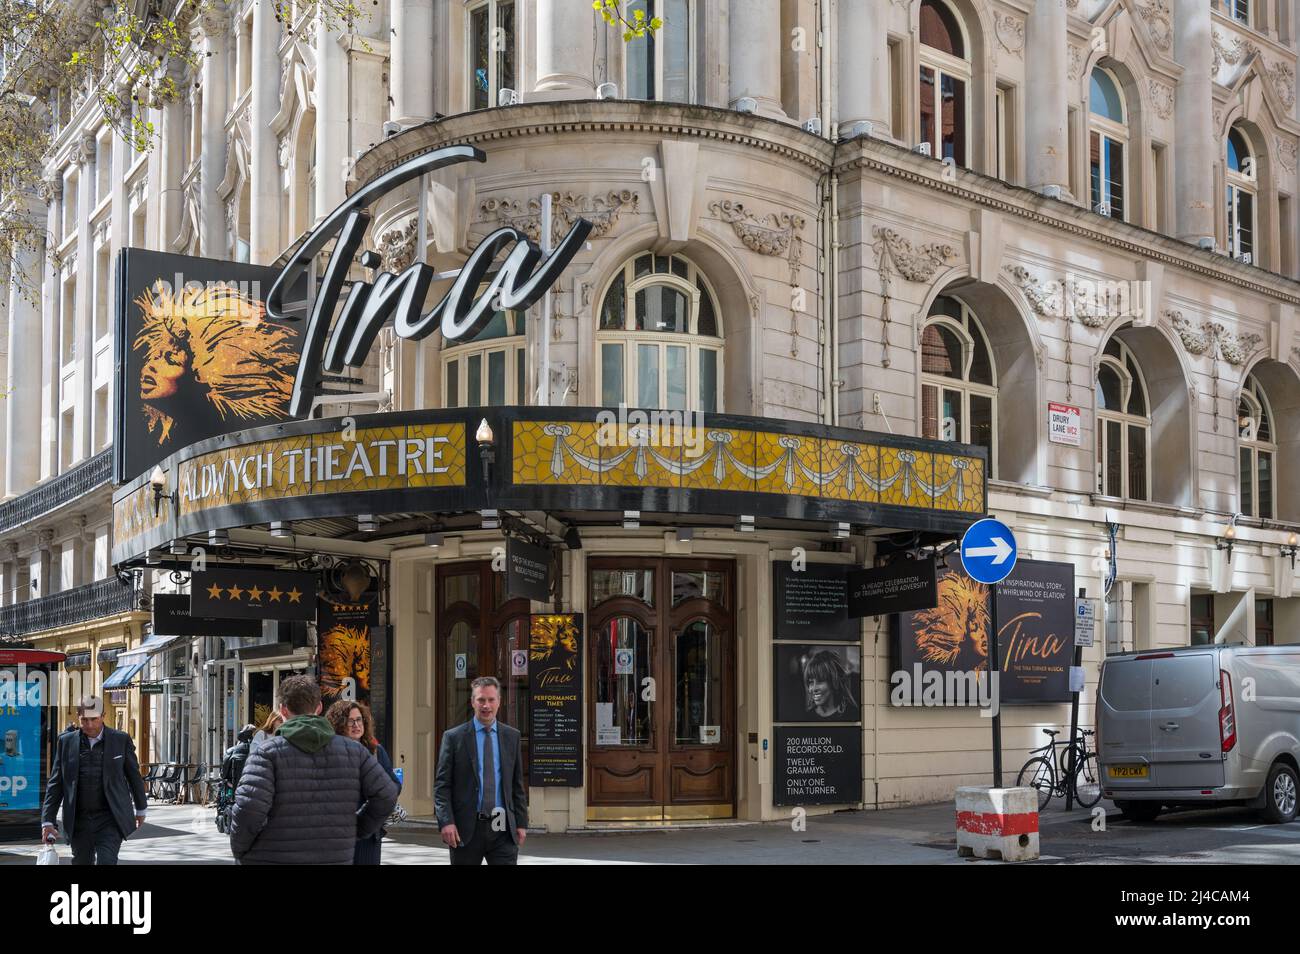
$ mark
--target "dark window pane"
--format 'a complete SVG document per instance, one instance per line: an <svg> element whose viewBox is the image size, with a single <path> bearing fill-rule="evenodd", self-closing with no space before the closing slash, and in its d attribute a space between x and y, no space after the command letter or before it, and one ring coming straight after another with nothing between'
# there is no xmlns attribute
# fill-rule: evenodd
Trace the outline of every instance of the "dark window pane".
<svg viewBox="0 0 1300 954"><path fill-rule="evenodd" d="M1119 422L1111 421L1105 421L1106 439L1105 484L1104 493L1109 496L1123 496L1123 454L1122 441L1123 433L1122 426Z"/></svg>
<svg viewBox="0 0 1300 954"><path fill-rule="evenodd" d="M725 591L726 576L722 572L714 571L698 570L694 571L672 571L672 606L675 607L687 600L701 598L710 600L725 608L727 604L727 595Z"/></svg>
<svg viewBox="0 0 1300 954"><path fill-rule="evenodd" d="M488 396L487 403L491 406L505 405L506 373L506 351L500 350L488 352Z"/></svg>
<svg viewBox="0 0 1300 954"><path fill-rule="evenodd" d="M514 675L511 663L514 650L528 650L530 641L528 617L510 620L499 633L496 642L496 674L502 685L501 706L498 715L502 722L519 730L523 741L529 739L530 718L528 674Z"/></svg>
<svg viewBox="0 0 1300 954"><path fill-rule="evenodd" d="M1122 380L1112 365L1103 364L1098 373L1098 380L1097 397L1099 409L1121 411L1123 410L1122 399Z"/></svg>
<svg viewBox="0 0 1300 954"><path fill-rule="evenodd" d="M516 89L515 78L515 4L509 0L498 0L496 7L497 13L496 24L501 47L497 52L497 90L504 88Z"/></svg>
<svg viewBox="0 0 1300 954"><path fill-rule="evenodd" d="M606 600L620 596L630 596L640 600L650 606L654 606L654 571L650 569L600 569L592 571L590 578L591 590L589 601L593 608Z"/></svg>
<svg viewBox="0 0 1300 954"><path fill-rule="evenodd" d="M1128 425L1128 449L1129 489L1128 496L1133 499L1148 500L1147 475L1147 432L1145 428L1134 425Z"/></svg>
<svg viewBox="0 0 1300 954"><path fill-rule="evenodd" d="M1240 469L1239 482L1240 499L1239 504L1242 513L1248 516L1254 516L1253 491L1253 453L1249 448L1241 447L1239 451L1239 465Z"/></svg>
<svg viewBox="0 0 1300 954"><path fill-rule="evenodd" d="M672 274L684 279L688 279L689 275L689 267L685 260L677 257L670 257L670 269Z"/></svg>
<svg viewBox="0 0 1300 954"><path fill-rule="evenodd" d="M920 69L920 89L919 93L920 109L920 140L934 146L936 138L935 134L936 120L935 81L935 71L929 67L923 65Z"/></svg>
<svg viewBox="0 0 1300 954"><path fill-rule="evenodd" d="M941 158L951 158L960 166L966 165L966 85L963 81L950 76L943 75L943 110L942 125L943 137Z"/></svg>
<svg viewBox="0 0 1300 954"><path fill-rule="evenodd" d="M936 324L930 324L924 329L922 344L922 372L961 379L962 365L962 343L952 329Z"/></svg>
<svg viewBox="0 0 1300 954"><path fill-rule="evenodd" d="M961 302L947 295L936 298L930 310L930 315L945 315L959 322L963 322L964 318Z"/></svg>
<svg viewBox="0 0 1300 954"><path fill-rule="evenodd" d="M920 38L922 44L960 58L964 58L964 47L961 31L957 21L950 8L940 0L923 0L920 11Z"/></svg>
<svg viewBox="0 0 1300 954"><path fill-rule="evenodd" d="M723 660L721 639L715 628L704 620L696 620L688 625L676 638L674 657L675 743L680 744L722 744L726 742L721 736L723 692L722 685Z"/></svg>
<svg viewBox="0 0 1300 954"><path fill-rule="evenodd" d="M485 5L472 11L470 16L471 48L473 52L473 62L471 66L471 109L486 108L489 104L490 93L489 82L489 8Z"/></svg>
<svg viewBox="0 0 1300 954"><path fill-rule="evenodd" d="M1098 132L1090 132L1089 153L1090 185L1091 189L1091 205L1093 209L1104 201L1104 176L1102 152L1102 138Z"/></svg>
<svg viewBox="0 0 1300 954"><path fill-rule="evenodd" d="M696 284L700 294L699 312L697 318L697 331L700 336L718 336L716 315L711 295L701 280L697 277Z"/></svg>
<svg viewBox="0 0 1300 954"><path fill-rule="evenodd" d="M604 301L601 312L600 326L601 330L625 330L626 285L621 271L611 284Z"/></svg>
<svg viewBox="0 0 1300 954"><path fill-rule="evenodd" d="M969 327L973 340L973 349L972 362L968 378L972 383L990 385L994 384L991 358L981 330L977 327Z"/></svg>
<svg viewBox="0 0 1300 954"><path fill-rule="evenodd" d="M634 278L639 278L644 275L651 274L653 269L653 256L650 254L646 254L637 258L634 265Z"/></svg>
<svg viewBox="0 0 1300 954"><path fill-rule="evenodd" d="M445 383L445 407L452 408L459 406L459 370L460 362L452 359L445 367L446 378Z"/></svg>
<svg viewBox="0 0 1300 954"><path fill-rule="evenodd" d="M1108 138L1106 142L1107 148L1107 155L1108 201L1111 207L1111 217L1123 220L1125 206L1124 156L1122 144Z"/></svg>
<svg viewBox="0 0 1300 954"><path fill-rule="evenodd" d="M443 725L449 727L458 725L470 716L470 684L479 674L479 649L477 639L478 633L467 621L461 620L454 624L445 639L443 647ZM464 657L464 674L462 678L457 675L457 657ZM477 588L477 575L472 578Z"/></svg>
<svg viewBox="0 0 1300 954"><path fill-rule="evenodd" d="M688 332L689 298L679 289L665 285L655 285L648 288L644 288L636 293L636 330L644 330L683 333Z"/></svg>
<svg viewBox="0 0 1300 954"><path fill-rule="evenodd" d="M467 407L479 406L483 404L481 374L482 355L477 354L467 357Z"/></svg>
<svg viewBox="0 0 1300 954"><path fill-rule="evenodd" d="M631 745L652 744L653 702L644 698L641 689L642 681L651 676L651 636L633 618L619 617L603 623L594 635L596 640L596 674L597 733L605 738L606 744ZM631 649L633 658L633 671L620 674L616 662L618 649ZM610 729L617 729L619 741L613 744Z"/></svg>
<svg viewBox="0 0 1300 954"><path fill-rule="evenodd" d="M1253 197L1250 193L1239 191L1237 200L1238 208L1238 230L1239 246L1236 253L1242 255L1249 254L1253 255L1254 245L1253 238L1254 232Z"/></svg>
<svg viewBox="0 0 1300 954"><path fill-rule="evenodd" d="M1244 395L1239 400L1238 410L1239 420L1238 424L1239 430L1239 437L1243 440L1253 440L1257 437L1255 426L1254 409Z"/></svg>
<svg viewBox="0 0 1300 954"><path fill-rule="evenodd" d="M1258 480L1259 514L1261 518L1271 519L1274 515L1272 502L1273 496L1273 461L1271 452L1262 451L1258 453Z"/></svg>
<svg viewBox="0 0 1300 954"><path fill-rule="evenodd" d="M526 372L525 348L516 348L515 353L516 385L515 403L522 404L527 403Z"/></svg>
<svg viewBox="0 0 1300 954"><path fill-rule="evenodd" d="M711 350L700 350L699 355L699 401L698 410L705 413L713 413L717 411L717 363L718 353Z"/></svg>
<svg viewBox="0 0 1300 954"><path fill-rule="evenodd" d="M1144 417L1148 413L1144 390L1142 386L1139 371L1134 361L1130 357L1126 362L1126 367L1131 379L1131 387L1127 409L1127 413Z"/></svg>
<svg viewBox="0 0 1300 954"><path fill-rule="evenodd" d="M991 461L994 435L993 418L993 401L991 397L980 395L971 395L969 400L970 408L970 429L969 442L987 448L990 453Z"/></svg>

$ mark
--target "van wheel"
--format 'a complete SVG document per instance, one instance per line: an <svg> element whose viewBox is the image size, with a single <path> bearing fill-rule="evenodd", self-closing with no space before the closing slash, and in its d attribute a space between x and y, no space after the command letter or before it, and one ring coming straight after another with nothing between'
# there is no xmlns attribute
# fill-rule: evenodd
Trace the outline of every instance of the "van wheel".
<svg viewBox="0 0 1300 954"><path fill-rule="evenodd" d="M1269 823L1282 824L1294 821L1297 816L1297 772L1287 764L1279 762L1273 766L1268 776L1264 791L1265 801L1263 816Z"/></svg>
<svg viewBox="0 0 1300 954"><path fill-rule="evenodd" d="M1114 803L1127 819L1138 822L1149 822L1154 820L1159 814L1162 808L1162 803L1150 801L1122 801L1118 800Z"/></svg>

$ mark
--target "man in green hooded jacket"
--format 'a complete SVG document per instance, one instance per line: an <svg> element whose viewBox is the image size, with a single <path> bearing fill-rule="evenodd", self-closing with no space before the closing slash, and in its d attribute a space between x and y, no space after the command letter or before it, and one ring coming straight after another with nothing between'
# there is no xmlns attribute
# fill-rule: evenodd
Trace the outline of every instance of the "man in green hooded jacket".
<svg viewBox="0 0 1300 954"><path fill-rule="evenodd" d="M230 827L232 853L240 864L352 864L356 840L374 835L393 810L398 794L398 786L364 745L337 733L322 715L320 690L312 678L294 675L280 684L280 713L286 720L274 737L251 753L239 781Z"/></svg>

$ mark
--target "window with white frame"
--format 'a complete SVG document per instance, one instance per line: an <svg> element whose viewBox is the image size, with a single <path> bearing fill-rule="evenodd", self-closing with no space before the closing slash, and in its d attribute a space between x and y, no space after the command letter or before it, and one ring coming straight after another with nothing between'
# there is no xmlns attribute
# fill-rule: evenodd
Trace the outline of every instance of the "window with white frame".
<svg viewBox="0 0 1300 954"><path fill-rule="evenodd" d="M1094 210L1121 220L1125 219L1127 145L1129 138L1123 94L1113 74L1101 67L1095 67L1091 75L1089 102L1089 164L1091 205Z"/></svg>
<svg viewBox="0 0 1300 954"><path fill-rule="evenodd" d="M528 403L526 384L527 363L525 339L525 313L513 311L496 311L484 329L469 342L445 348L442 357L443 404L446 408L459 407L518 405Z"/></svg>
<svg viewBox="0 0 1300 954"><path fill-rule="evenodd" d="M625 46L625 86L627 98L679 102L693 102L693 67L694 58L692 5L686 0L632 0L627 5L626 17L631 21L641 12L647 22L659 17L663 25L656 31L647 31L646 36L629 40Z"/></svg>
<svg viewBox="0 0 1300 954"><path fill-rule="evenodd" d="M1149 499L1150 475L1150 406L1147 389L1136 358L1126 344L1113 337L1105 348L1099 364L1095 390L1097 427L1096 446L1097 492L1102 495L1143 500Z"/></svg>
<svg viewBox="0 0 1300 954"><path fill-rule="evenodd" d="M469 20L469 109L476 110L498 105L499 90L516 87L515 73L516 9L514 0L488 0L470 8L467 13Z"/></svg>
<svg viewBox="0 0 1300 954"><path fill-rule="evenodd" d="M1225 12L1234 19L1248 26L1251 26L1251 4L1250 0L1223 0Z"/></svg>
<svg viewBox="0 0 1300 954"><path fill-rule="evenodd" d="M712 412L722 411L723 341L716 299L706 279L693 263L683 257L642 254L627 262L612 281L602 300L597 336L602 404L611 408L623 403L633 407Z"/></svg>
<svg viewBox="0 0 1300 954"><path fill-rule="evenodd" d="M1239 464L1240 511L1243 515L1269 519L1275 516L1275 479L1274 472L1277 453L1271 408L1265 392L1254 375L1248 375L1239 399Z"/></svg>
<svg viewBox="0 0 1300 954"><path fill-rule="evenodd" d="M969 57L969 45L960 19L945 0L922 0L920 11L919 124L920 142L930 144L932 156L940 159L951 158L961 167L968 163L969 95L972 73Z"/></svg>
<svg viewBox="0 0 1300 954"><path fill-rule="evenodd" d="M986 337L973 311L961 301L950 296L942 296L934 302L922 331L921 350L922 436L926 438L975 444L989 449L990 473L996 474L997 392L996 369Z"/></svg>
<svg viewBox="0 0 1300 954"><path fill-rule="evenodd" d="M1227 135L1225 173L1226 181L1226 200L1227 246L1230 256L1252 263L1256 260L1256 205L1257 175L1256 160L1242 131L1234 125Z"/></svg>

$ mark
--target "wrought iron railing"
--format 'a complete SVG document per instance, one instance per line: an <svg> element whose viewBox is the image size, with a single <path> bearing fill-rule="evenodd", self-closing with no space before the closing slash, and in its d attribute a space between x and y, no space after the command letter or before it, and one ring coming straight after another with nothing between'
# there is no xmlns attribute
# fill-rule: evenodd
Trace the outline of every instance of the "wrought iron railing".
<svg viewBox="0 0 1300 954"><path fill-rule="evenodd" d="M114 576L52 595L0 608L0 633L16 636L44 631L95 619L118 615L142 608L142 593L138 577L133 575L131 584L126 584Z"/></svg>
<svg viewBox="0 0 1300 954"><path fill-rule="evenodd" d="M110 483L112 467L112 451L110 447L63 473L10 500L0 504L0 533L6 532L70 502L98 487Z"/></svg>

